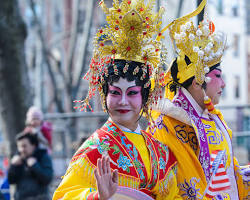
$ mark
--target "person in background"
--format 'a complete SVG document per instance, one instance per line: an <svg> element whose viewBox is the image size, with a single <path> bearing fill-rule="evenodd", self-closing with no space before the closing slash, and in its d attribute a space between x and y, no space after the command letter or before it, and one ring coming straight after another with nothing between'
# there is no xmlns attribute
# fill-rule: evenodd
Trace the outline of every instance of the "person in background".
<svg viewBox="0 0 250 200"><path fill-rule="evenodd" d="M39 148L46 149L50 152L51 152L52 146L52 124L49 122L43 120L43 115L42 111L38 108L34 106L33 106L31 107L30 107L26 115L26 126L23 132L25 133L29 132L30 133L36 134L38 136L39 144Z"/></svg>
<svg viewBox="0 0 250 200"><path fill-rule="evenodd" d="M50 157L45 149L39 149L38 146L39 142L38 141L37 136L32 133L25 133L21 132L23 133L18 134L16 138L17 147L18 153L12 157L8 174L8 178L9 184L16 184L16 190L14 196L15 200L27 200L32 199L49 200L48 185L52 181L53 175L53 170L51 157Z"/></svg>
<svg viewBox="0 0 250 200"><path fill-rule="evenodd" d="M4 177L2 182L0 186L0 190L5 200L10 200L10 189L8 179L7 175L8 176L9 160L7 156L5 158L4 156L3 163L3 171Z"/></svg>

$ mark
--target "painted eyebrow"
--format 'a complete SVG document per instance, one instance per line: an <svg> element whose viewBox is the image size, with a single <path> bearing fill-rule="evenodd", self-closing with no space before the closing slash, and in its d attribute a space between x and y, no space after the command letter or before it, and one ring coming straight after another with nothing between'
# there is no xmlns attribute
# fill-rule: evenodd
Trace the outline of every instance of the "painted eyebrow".
<svg viewBox="0 0 250 200"><path fill-rule="evenodd" d="M133 88L133 87L137 87L137 85L133 85L135 86L131 86L127 88L127 90ZM122 89L116 86L112 85L110 85L116 88L121 90Z"/></svg>
<svg viewBox="0 0 250 200"><path fill-rule="evenodd" d="M220 69L216 69L218 68L214 69L217 70L221 72L223 71Z"/></svg>
<svg viewBox="0 0 250 200"><path fill-rule="evenodd" d="M132 88L135 87L141 87L136 85L134 86L130 86L127 90Z"/></svg>

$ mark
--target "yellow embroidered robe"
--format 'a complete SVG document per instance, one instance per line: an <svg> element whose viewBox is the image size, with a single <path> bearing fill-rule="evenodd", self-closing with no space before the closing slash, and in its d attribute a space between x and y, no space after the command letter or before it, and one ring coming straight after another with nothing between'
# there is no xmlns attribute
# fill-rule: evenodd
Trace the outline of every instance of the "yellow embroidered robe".
<svg viewBox="0 0 250 200"><path fill-rule="evenodd" d="M166 99L160 103L161 104L152 114L157 126L157 127L152 134L159 140L168 146L174 154L177 159L178 164L177 179L180 195L184 198L182 199L193 200L200 199L204 193L207 185L206 177L202 166L198 158L200 151L199 142L197 138L198 133L197 128L194 124L188 124L187 121L188 116L182 108L176 106L168 100ZM250 199L249 187L250 183L243 180L240 167L236 159L231 156L224 138L223 142L217 145L214 145L208 142L210 154L214 150L222 150L226 149L227 153L227 161L226 166L228 167L231 160L233 158L234 172L236 178L238 190L239 200L245 200ZM208 137L214 138L212 134L216 133L216 128L214 122L210 121L205 128ZM231 139L233 134L226 124L221 113L218 111L218 117L224 125ZM225 191L219 199L230 199L229 195ZM204 200L209 198L204 197Z"/></svg>
<svg viewBox="0 0 250 200"><path fill-rule="evenodd" d="M102 157L102 155L107 155L110 157L112 169L118 169L118 185L135 189L145 193L155 199L182 199L178 194L178 189L175 175L176 171L176 159L170 150L164 145L156 140L149 134L141 130L142 135L139 135L123 132L111 121L107 121L102 128L97 130L80 148L75 154L61 183L54 193L53 200L60 199L98 199L96 183L93 172L96 166L97 159Z"/></svg>

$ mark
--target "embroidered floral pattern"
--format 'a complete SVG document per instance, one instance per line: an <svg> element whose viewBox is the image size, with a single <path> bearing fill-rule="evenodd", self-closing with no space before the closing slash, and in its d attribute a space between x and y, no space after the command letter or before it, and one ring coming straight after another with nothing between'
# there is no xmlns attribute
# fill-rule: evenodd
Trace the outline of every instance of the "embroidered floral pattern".
<svg viewBox="0 0 250 200"><path fill-rule="evenodd" d="M133 171L133 167L135 167L140 179L140 183L139 188L145 188L150 191L157 183L159 176L160 171L160 175L165 177L165 174L167 171L167 165L169 158L169 151L167 147L156 140L146 133L142 134L145 139L151 157L151 177L148 177L146 171L144 164L141 160L139 153L135 146L130 142L126 136L121 133L119 129L112 127L115 126L111 123L106 123L107 130L111 131L109 134L111 134L118 139L120 145L112 144L109 148L113 150L112 155L117 154L119 158L115 162L117 167L126 172L129 173ZM166 185L168 181L166 179L165 184ZM128 153L124 153L123 149ZM116 131L116 133L112 132L112 131Z"/></svg>
<svg viewBox="0 0 250 200"><path fill-rule="evenodd" d="M110 149L110 145L109 140L110 140L109 136L104 136L106 137L99 138L97 134L93 134L93 136L92 136L85 141L81 147L81 150L74 155L76 155L80 153L86 153L94 149L97 149L100 154L104 154L104 152L108 152Z"/></svg>
<svg viewBox="0 0 250 200"><path fill-rule="evenodd" d="M159 159L160 170L161 169L165 169L166 165L166 163L162 157Z"/></svg>
<svg viewBox="0 0 250 200"><path fill-rule="evenodd" d="M198 142L195 132L188 132L188 140L190 145L194 151L197 151L198 147Z"/></svg>
<svg viewBox="0 0 250 200"><path fill-rule="evenodd" d="M249 200L250 199L250 195L247 195L247 196L242 199L244 200Z"/></svg>
<svg viewBox="0 0 250 200"><path fill-rule="evenodd" d="M115 125L108 122L100 129L99 129L89 138L84 147L89 150L85 155L85 149L80 149L76 158L77 166L84 166L88 166L84 163L90 164L91 170L86 168L86 178L89 178L93 176L94 166L92 169L92 166L96 165L97 158L99 158L101 153L109 156L110 158L112 169L118 169L120 175L126 177L126 179L119 179L119 185L139 189L143 189L147 190L147 193L154 195L157 191L154 190L156 184L160 185L159 191L168 191L168 186L172 184L172 174L174 174L175 167L172 167L176 162L176 161L168 151L169 151L167 147L156 140L149 134L143 131L142 134L145 140L149 152L151 168L151 176L148 176L146 169L140 154L135 145L128 140L120 129L112 127ZM116 133L107 131L109 126L111 126L109 130L115 130ZM93 177L91 184L96 182ZM72 168L73 163L67 173L74 168ZM95 192L93 191L91 187L90 192ZM133 180L126 182L128 176L128 180ZM167 175L168 170L171 169ZM166 166L171 166L170 168Z"/></svg>
<svg viewBox="0 0 250 200"><path fill-rule="evenodd" d="M155 126L159 129L165 128L167 132L169 132L167 127L163 122L163 118L162 120L163 116L162 113L155 121L155 122L154 126L151 126L151 128L149 129L152 135L154 135L154 134L156 130L156 128L154 127Z"/></svg>
<svg viewBox="0 0 250 200"><path fill-rule="evenodd" d="M199 199L197 198L201 196L201 194L199 192L200 189L196 188L196 183L200 181L195 178L193 178L188 182L185 178L184 183L181 183L180 186L180 190L183 192L182 197L186 197L186 199L190 200L194 200Z"/></svg>
<svg viewBox="0 0 250 200"><path fill-rule="evenodd" d="M130 161L127 156L123 156L121 153L118 160L117 159L118 167L123 169L123 170L128 172L128 173L130 172L129 167L130 167L134 166L130 163Z"/></svg>
<svg viewBox="0 0 250 200"><path fill-rule="evenodd" d="M229 194L225 193L221 193L223 194L218 194L213 198L211 199L214 200L230 200L231 199ZM244 198L243 200L245 200ZM246 200L248 200L247 198Z"/></svg>
<svg viewBox="0 0 250 200"><path fill-rule="evenodd" d="M143 165L138 159L138 153L136 147L130 144L127 144L126 142L127 138L125 136L119 135L121 134L117 131L118 132L110 132L115 136L120 137L121 141L121 145L125 147L130 157L133 161L134 166L136 167L140 177L140 179L144 181L145 183L145 176L143 170ZM118 146L116 145L111 146L113 147L109 147L114 150L112 154L114 155L115 154L120 153L119 160L117 160L119 167L121 168L125 171L130 172L129 167L131 167L133 166L131 162L130 164L130 160L128 157L124 156L122 152ZM107 123L106 126L107 127L109 131L114 131L118 129L111 124L113 123ZM124 159L121 158L126 157L127 159L126 161L124 165ZM126 168L126 163L126 162L128 163L129 161L129 166L128 164ZM114 127L109 127L112 126ZM125 167L126 169L124 170Z"/></svg>
<svg viewBox="0 0 250 200"><path fill-rule="evenodd" d="M168 133L168 129L167 127L163 122L163 118L162 120L163 116L162 113L156 120L155 122L158 129L160 129L165 128Z"/></svg>
<svg viewBox="0 0 250 200"><path fill-rule="evenodd" d="M116 136L120 136L121 135L117 132L117 128L114 126L113 125L110 121L109 123L107 123L104 125L108 128L108 132L109 132Z"/></svg>
<svg viewBox="0 0 250 200"><path fill-rule="evenodd" d="M152 166L153 174L152 173L153 179L152 184L149 184L148 187L151 188L156 184L155 180L157 179L158 173L157 165L158 165L155 152L153 149L151 144L146 144L148 145L148 149L150 150L152 160L151 162Z"/></svg>
<svg viewBox="0 0 250 200"><path fill-rule="evenodd" d="M99 139L96 140L97 148L97 149L100 154L104 154L102 153L109 151L110 149L109 145L111 144L107 141L109 141L109 138L105 138L101 141L101 143Z"/></svg>
<svg viewBox="0 0 250 200"><path fill-rule="evenodd" d="M185 130L186 125L180 126L182 125L177 125L173 128L175 129L177 138L181 140L183 143L187 143L188 142L188 138L187 133Z"/></svg>
<svg viewBox="0 0 250 200"><path fill-rule="evenodd" d="M140 176L140 179L143 180L145 179L144 172L143 174L142 167L139 167L137 170Z"/></svg>
<svg viewBox="0 0 250 200"><path fill-rule="evenodd" d="M195 152L196 150L197 152L198 146L198 142L195 132L192 131L188 132L186 131L187 126L185 125L177 125L173 128L175 129L177 138L181 140L184 143L189 143L189 144Z"/></svg>
<svg viewBox="0 0 250 200"><path fill-rule="evenodd" d="M169 151L166 145L164 145L161 143L159 143L159 147L157 148L160 154L159 163L160 166L159 167L161 171L162 169L165 174L166 164L168 162L169 158ZM165 160L161 157L164 157L165 156Z"/></svg>

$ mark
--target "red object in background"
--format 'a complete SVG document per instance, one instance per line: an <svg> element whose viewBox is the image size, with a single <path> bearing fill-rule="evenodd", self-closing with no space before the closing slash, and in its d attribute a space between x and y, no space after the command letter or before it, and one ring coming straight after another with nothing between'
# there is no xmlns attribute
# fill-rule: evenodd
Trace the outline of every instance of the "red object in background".
<svg viewBox="0 0 250 200"><path fill-rule="evenodd" d="M0 169L0 177L4 177L5 174L4 173L2 169Z"/></svg>
<svg viewBox="0 0 250 200"><path fill-rule="evenodd" d="M3 166L6 170L8 168L9 164L9 160L6 156L3 161Z"/></svg>
<svg viewBox="0 0 250 200"><path fill-rule="evenodd" d="M52 124L50 122L44 121L40 129L40 130L43 134L44 136L48 141L50 147L52 147Z"/></svg>
<svg viewBox="0 0 250 200"><path fill-rule="evenodd" d="M210 34L214 33L215 29L215 26L213 22L211 20L209 23Z"/></svg>

